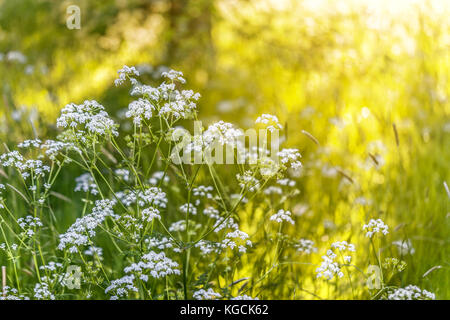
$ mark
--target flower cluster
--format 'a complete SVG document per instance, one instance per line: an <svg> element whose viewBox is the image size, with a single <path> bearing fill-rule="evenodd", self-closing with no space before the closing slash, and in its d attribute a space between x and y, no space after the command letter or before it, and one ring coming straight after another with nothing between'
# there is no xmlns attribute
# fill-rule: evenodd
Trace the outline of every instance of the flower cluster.
<svg viewBox="0 0 450 320"><path fill-rule="evenodd" d="M58 247L58 249L62 250L69 246L69 251L73 253L78 252L78 246L87 245L90 237L94 237L96 233L95 229L105 221L106 217L110 216L114 217L114 213L113 208L116 203L114 200L97 200L91 213L81 218L78 218L72 226L70 226L66 233L60 235L60 241Z"/></svg>
<svg viewBox="0 0 450 320"><path fill-rule="evenodd" d="M396 246L401 256L404 256L408 254L412 254L411 255L415 253L415 250L410 239L408 239L404 241L395 241L391 243L395 246Z"/></svg>
<svg viewBox="0 0 450 320"><path fill-rule="evenodd" d="M150 207L142 210L141 215L142 213L142 220L149 222L153 221L155 219L161 219L160 213L158 209L156 208Z"/></svg>
<svg viewBox="0 0 450 320"><path fill-rule="evenodd" d="M302 157L301 156L300 152L296 149L291 148L289 149L283 149L277 153L277 155L280 159L280 161L283 165L288 166L286 165L290 164L290 166L293 170L297 170L301 168L303 164L298 160Z"/></svg>
<svg viewBox="0 0 450 320"><path fill-rule="evenodd" d="M159 110L159 115L164 118L167 119L171 118L176 120L181 119L187 119L191 117L195 114L196 110L196 101L200 98L200 94L195 93L191 90L185 90L179 91L174 89L172 85L165 86L159 86L162 91L161 96L171 96L170 101L165 102ZM167 90L167 92L163 91Z"/></svg>
<svg viewBox="0 0 450 320"><path fill-rule="evenodd" d="M154 172L149 180L149 184L155 186L161 183L163 183L167 184L170 180L168 176L162 171L157 171L155 172Z"/></svg>
<svg viewBox="0 0 450 320"><path fill-rule="evenodd" d="M282 129L282 127L278 120L278 119L276 116L268 114L262 114L261 116L256 119L255 123L258 124L264 124L266 127L270 132L275 132L273 131L278 130Z"/></svg>
<svg viewBox="0 0 450 320"><path fill-rule="evenodd" d="M17 151L12 151L7 153L0 155L0 165L7 167L13 167L17 169L21 174L24 179L26 179L31 176L35 178L43 177L46 173L50 172L50 167L46 165L40 160L26 159Z"/></svg>
<svg viewBox="0 0 450 320"><path fill-rule="evenodd" d="M17 219L17 222L22 229L23 229L23 233L27 235L28 237L32 237L35 233L35 229L43 226L43 225L41 221L38 217L29 216L24 217L26 218L21 218Z"/></svg>
<svg viewBox="0 0 450 320"><path fill-rule="evenodd" d="M294 245L298 252L301 252L306 254L310 254L316 252L317 252L317 248L313 245L315 245L314 241L307 239L299 239Z"/></svg>
<svg viewBox="0 0 450 320"><path fill-rule="evenodd" d="M210 288L207 290L201 289L194 292L193 297L194 299L199 300L214 300L222 297L222 295L218 293L214 292L215 291L211 288Z"/></svg>
<svg viewBox="0 0 450 320"><path fill-rule="evenodd" d="M154 251L150 251L149 253L142 256L141 260L137 263L133 263L129 266L124 268L124 272L127 274L121 278L111 281L110 285L105 289L105 293L112 294L111 299L115 300L120 298L127 297L130 292L138 292L136 284L136 280L147 282L150 277L157 279L171 275L179 275L180 271L177 263L167 257L164 252L156 253Z"/></svg>
<svg viewBox="0 0 450 320"><path fill-rule="evenodd" d="M253 175L251 171L247 171L242 174L237 174L237 179L239 183L239 186L243 189L245 189L251 192L253 192L257 191L260 187L260 183L258 179Z"/></svg>
<svg viewBox="0 0 450 320"><path fill-rule="evenodd" d="M147 254L143 255L141 261L132 264L124 269L124 273L132 273L132 272L140 274L140 279L148 282L148 275L142 273L145 271L148 271L150 276L154 278L159 278L174 274L179 276L180 272L178 268L178 264L166 256L164 252L156 253L153 251L151 251Z"/></svg>
<svg viewBox="0 0 450 320"><path fill-rule="evenodd" d="M231 300L258 300L260 299L256 297L252 297L247 295L239 295L241 296L237 296L230 299Z"/></svg>
<svg viewBox="0 0 450 320"><path fill-rule="evenodd" d="M116 169L114 172L117 176L121 178L123 181L128 182L130 181L130 171L126 169L120 168L121 169Z"/></svg>
<svg viewBox="0 0 450 320"><path fill-rule="evenodd" d="M333 249L337 250L342 258L342 263L346 264L350 263L351 259L350 255L343 256L342 254L345 252L355 252L355 248L353 244L350 244L345 241L340 242L336 242L331 244L331 249L327 250L326 255L322 256L322 262L320 266L316 270L317 278L324 278L327 280L332 280L336 276L341 278L345 275L341 270L341 266L338 261L338 257L337 253L333 251Z"/></svg>
<svg viewBox="0 0 450 320"><path fill-rule="evenodd" d="M166 196L166 193L161 190L160 188L156 187L152 187L148 188L143 192L140 191L137 195L137 201L138 203L141 207L147 205L156 206L158 207L165 208L168 200Z"/></svg>
<svg viewBox="0 0 450 320"><path fill-rule="evenodd" d="M123 277L118 279L116 279L111 281L109 286L105 289L105 293L108 294L112 294L111 298L109 299L113 300L116 300L120 298L128 297L129 292L138 292L138 289L135 284L135 276L133 275L127 275Z"/></svg>
<svg viewBox="0 0 450 320"><path fill-rule="evenodd" d="M22 294L19 294L18 290L14 288L8 287L10 286L6 286L4 287L3 288L3 293L4 294L0 295L0 301L3 300L30 300L30 298Z"/></svg>
<svg viewBox="0 0 450 320"><path fill-rule="evenodd" d="M418 287L414 285L408 285L407 287L403 288L399 288L394 291L388 295L388 300L434 300L436 295L426 290L422 290Z"/></svg>
<svg viewBox="0 0 450 320"><path fill-rule="evenodd" d="M379 233L383 233L381 234L386 235L389 233L388 229L389 229L387 225L380 219L374 220L376 219L371 219L368 224L363 225L363 230L366 231L366 237L371 238L376 234Z"/></svg>
<svg viewBox="0 0 450 320"><path fill-rule="evenodd" d="M280 209L277 213L271 216L270 219L271 221L275 221L279 223L286 221L292 224L295 224L295 222L291 217L291 212L286 210Z"/></svg>
<svg viewBox="0 0 450 320"><path fill-rule="evenodd" d="M40 266L39 269L42 270L52 271L52 272L62 268L63 266L63 264L57 262L51 261L46 265Z"/></svg>
<svg viewBox="0 0 450 320"><path fill-rule="evenodd" d="M227 230L222 241L218 242L205 240L202 240L195 244L195 247L199 248L203 255L208 255L214 252L219 254L228 248L232 250L237 248L239 252L244 253L247 251L247 247L251 247L252 243L249 239L249 235L243 231L239 230L239 225L233 220L235 219L229 217L228 219L221 217L217 214L217 211L210 208L209 207L206 213L212 218L217 220L216 221L213 227L215 233L219 233L223 230Z"/></svg>
<svg viewBox="0 0 450 320"><path fill-rule="evenodd" d="M137 84L137 80L133 77L135 76L139 76L140 75L138 70L133 66L131 67L126 66L128 65L124 65L122 69L118 70L119 77L114 81L115 86L119 86L121 85L125 82L127 78L131 81L132 84Z"/></svg>
<svg viewBox="0 0 450 320"><path fill-rule="evenodd" d="M90 173L85 173L80 176L76 178L75 179L76 185L74 191L77 192L82 191L86 193L89 192L94 195L98 195L98 189L97 184L96 184L94 179Z"/></svg>
<svg viewBox="0 0 450 320"><path fill-rule="evenodd" d="M126 117L131 118L133 118L133 123L138 126L141 126L143 120L150 120L152 117L154 110L155 112L155 107L146 99L139 98L138 100L134 101L129 104L128 110L126 113Z"/></svg>
<svg viewBox="0 0 450 320"><path fill-rule="evenodd" d="M166 78L172 81L179 81L179 82L184 84L186 81L183 77L183 73L180 71L172 70L170 70L166 72L162 72L161 76Z"/></svg>
<svg viewBox="0 0 450 320"><path fill-rule="evenodd" d="M214 145L214 143L218 143L221 145L236 146L240 143L239 138L243 136L242 130L234 127L233 124L222 121L220 121L210 125L207 130L203 132L203 142L205 147L209 147Z"/></svg>
<svg viewBox="0 0 450 320"><path fill-rule="evenodd" d="M55 300L55 298L54 294L50 292L49 286L47 283L43 282L41 283L37 283L34 288L34 297L39 300Z"/></svg>
<svg viewBox="0 0 450 320"><path fill-rule="evenodd" d="M101 137L105 137L110 134L117 136L118 134L117 127L113 120L109 116L104 107L95 100L87 100L82 103L84 104L77 105L73 103L68 104L61 110L61 114L57 121L57 126L63 128L70 128L75 130L76 140L86 143L87 141L83 134L93 135Z"/></svg>
<svg viewBox="0 0 450 320"><path fill-rule="evenodd" d="M173 240L166 237L162 237L159 239L155 237L151 237L146 239L145 242L148 248L153 249L153 248L161 250L168 249L172 249L172 251L177 252L181 252L181 249L177 247Z"/></svg>

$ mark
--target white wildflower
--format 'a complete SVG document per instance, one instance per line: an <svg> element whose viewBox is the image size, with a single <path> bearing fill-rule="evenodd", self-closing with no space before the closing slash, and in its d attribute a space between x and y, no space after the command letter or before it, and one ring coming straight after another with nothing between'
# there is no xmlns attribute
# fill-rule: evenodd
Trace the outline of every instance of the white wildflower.
<svg viewBox="0 0 450 320"><path fill-rule="evenodd" d="M222 297L221 294L214 292L215 291L211 288L210 288L207 290L201 289L194 292L193 294L193 298L197 300L214 300Z"/></svg>
<svg viewBox="0 0 450 320"><path fill-rule="evenodd" d="M197 209L193 204L187 203L185 203L179 207L179 209L182 213L187 214L189 211L189 214L194 215L198 214L197 213Z"/></svg>
<svg viewBox="0 0 450 320"><path fill-rule="evenodd" d="M182 232L186 230L186 220L179 220L179 221L172 223L169 228L169 231L174 232Z"/></svg>
<svg viewBox="0 0 450 320"><path fill-rule="evenodd" d="M62 268L63 266L63 264L56 262L51 261L46 265L40 266L39 268L40 270L44 270L52 272L57 271L57 270Z"/></svg>
<svg viewBox="0 0 450 320"><path fill-rule="evenodd" d="M343 253L348 252L355 252L355 246L345 241L341 242L336 242L331 245L331 249L327 250L326 255L322 256L322 262L320 266L316 270L317 275L315 276L318 278L324 278L327 280L332 280L336 276L341 278L345 275L341 270L341 266L338 261L338 255L332 249L337 249L339 253L342 258L342 263L347 264L351 262L351 255L343 255Z"/></svg>
<svg viewBox="0 0 450 320"><path fill-rule="evenodd" d="M256 297L252 297L244 294L244 295L237 296L230 299L231 300L258 300L260 299Z"/></svg>
<svg viewBox="0 0 450 320"><path fill-rule="evenodd" d="M75 179L76 185L74 191L77 192L81 191L85 192L89 192L94 195L97 195L99 191L94 179L90 173L85 173Z"/></svg>
<svg viewBox="0 0 450 320"><path fill-rule="evenodd" d="M110 285L105 289L105 293L108 294L112 294L111 298L110 299L112 300L116 300L120 298L127 297L130 292L138 292L138 289L134 283L135 277L134 275L126 275L121 278L111 281Z"/></svg>
<svg viewBox="0 0 450 320"><path fill-rule="evenodd" d="M133 77L135 76L139 76L140 75L136 68L134 66L130 67L129 68L126 64L121 69L116 72L120 75L119 76L114 82L115 86L117 86L121 85L125 82L127 78L130 79L131 83L133 84L137 84L137 80Z"/></svg>
<svg viewBox="0 0 450 320"><path fill-rule="evenodd" d="M100 247L93 246L89 246L84 252L85 255L90 256L97 256L101 261L103 258L103 249Z"/></svg>
<svg viewBox="0 0 450 320"><path fill-rule="evenodd" d="M368 224L363 225L363 230L366 231L366 237L371 238L376 234L379 233L383 233L381 234L385 235L389 234L388 227L381 219L374 220L376 219L371 219Z"/></svg>
<svg viewBox="0 0 450 320"><path fill-rule="evenodd" d="M172 70L167 71L169 72L162 72L161 76L169 79L173 81L175 80L181 82L181 83L185 83L186 81L183 77L183 73L180 71Z"/></svg>
<svg viewBox="0 0 450 320"><path fill-rule="evenodd" d="M29 237L32 237L35 233L35 229L43 226L42 222L41 221L38 217L34 217L29 215L24 218L21 218L17 219L17 222L22 229L23 230L23 234L25 234Z"/></svg>
<svg viewBox="0 0 450 320"><path fill-rule="evenodd" d="M275 221L279 223L286 221L292 224L295 224L294 220L291 217L291 212L287 210L280 209L277 213L271 216L270 219L271 221Z"/></svg>
<svg viewBox="0 0 450 320"><path fill-rule="evenodd" d="M55 300L55 296L50 292L48 284L44 282L40 283L37 283L34 288L34 297L39 300Z"/></svg>
<svg viewBox="0 0 450 320"><path fill-rule="evenodd" d="M283 178L285 179L279 179L275 182L278 184L284 186L294 187L296 184L296 182L295 181L288 178Z"/></svg>
<svg viewBox="0 0 450 320"><path fill-rule="evenodd" d="M106 137L110 132L113 135L117 136L118 134L115 123L109 116L104 107L94 100L86 100L80 106L73 103L67 105L61 110L61 114L57 121L57 126L64 128L72 128L78 130L77 132L83 134L85 131L90 134Z"/></svg>
<svg viewBox="0 0 450 320"><path fill-rule="evenodd" d="M120 168L121 169L117 169L114 171L117 176L118 176L125 181L128 182L130 181L130 171L126 169Z"/></svg>
<svg viewBox="0 0 450 320"><path fill-rule="evenodd" d="M404 241L395 241L391 243L396 246L398 248L400 255L405 256L403 255L411 254L411 255L415 253L415 250L413 246L411 240L408 239Z"/></svg>
<svg viewBox="0 0 450 320"><path fill-rule="evenodd" d="M310 254L314 252L317 252L317 248L313 245L315 245L314 241L306 239L299 239L294 245L298 252L302 252L308 254Z"/></svg>
<svg viewBox="0 0 450 320"><path fill-rule="evenodd" d="M81 218L78 218L72 226L70 226L66 233L60 235L60 242L57 249L63 250L69 246L70 246L69 250L72 254L78 252L78 246L89 244L89 238L96 235L95 229L109 216L114 216L113 208L116 202L112 200L97 200L91 213Z"/></svg>
<svg viewBox="0 0 450 320"><path fill-rule="evenodd" d="M39 139L35 139L31 140L26 140L21 143L20 142L17 146L20 148L28 148L32 147L39 148L41 145L42 141Z"/></svg>
<svg viewBox="0 0 450 320"><path fill-rule="evenodd" d="M151 222L152 221L155 219L161 219L160 213L158 209L151 207L150 208L146 208L142 210L141 215L142 213L142 219L147 222Z"/></svg>
<svg viewBox="0 0 450 320"><path fill-rule="evenodd" d="M388 300L434 300L436 295L426 290L422 290L418 287L413 285L408 285L407 287L403 288L399 288L394 291L388 295Z"/></svg>
<svg viewBox="0 0 450 320"><path fill-rule="evenodd" d="M266 127L270 132L275 132L273 131L278 130L282 129L282 127L278 120L278 119L276 116L268 114L262 114L261 116L256 119L255 123L258 124L264 124Z"/></svg>
<svg viewBox="0 0 450 320"><path fill-rule="evenodd" d="M180 271L178 268L178 264L166 256L164 252L156 253L153 251L151 251L147 254L143 255L141 261L132 264L124 269L125 273L133 273L141 274L147 272L150 277L157 278L161 278L170 275L179 275Z"/></svg>
<svg viewBox="0 0 450 320"><path fill-rule="evenodd" d="M260 187L260 183L258 179L254 177L254 176L251 171L246 171L242 174L237 174L236 177L239 183L239 186L244 189L249 190L247 191L253 192L257 191Z"/></svg>
<svg viewBox="0 0 450 320"><path fill-rule="evenodd" d="M146 99L139 98L139 99L130 103L126 115L127 118L133 118L133 123L137 125L137 126L141 126L143 120L150 120L152 117L154 110L155 112L155 107Z"/></svg>
<svg viewBox="0 0 450 320"><path fill-rule="evenodd" d="M18 290L14 288L8 287L10 286L7 286L3 287L3 293L4 294L0 295L0 300L30 300L29 297L26 296L21 294L21 295L18 294Z"/></svg>
<svg viewBox="0 0 450 320"><path fill-rule="evenodd" d="M150 187L143 192L139 191L137 199L138 203L141 207L147 205L155 206L163 208L165 208L168 200L166 196L166 193L161 190L160 188L156 187Z"/></svg>
<svg viewBox="0 0 450 320"><path fill-rule="evenodd" d="M290 148L292 149L283 149L276 154L280 158L280 162L285 166L289 164L291 165L290 166L293 170L297 170L301 168L302 164L299 159L301 158L301 156L300 152L296 149Z"/></svg>
<svg viewBox="0 0 450 320"><path fill-rule="evenodd" d="M149 180L149 183L154 186L160 183L160 182L163 178L163 183L168 183L170 180L168 176L162 171L157 171L155 172L154 172Z"/></svg>

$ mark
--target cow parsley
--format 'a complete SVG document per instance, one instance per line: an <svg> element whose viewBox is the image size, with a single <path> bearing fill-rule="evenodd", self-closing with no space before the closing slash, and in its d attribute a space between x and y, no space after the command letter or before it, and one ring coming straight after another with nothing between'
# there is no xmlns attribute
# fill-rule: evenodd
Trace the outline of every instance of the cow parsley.
<svg viewBox="0 0 450 320"><path fill-rule="evenodd" d="M137 79L133 77L135 76L139 76L140 75L138 71L134 66L130 67L129 68L126 64L121 69L116 72L120 75L119 76L114 82L115 86L117 86L122 85L128 78L132 84L137 84Z"/></svg>
<svg viewBox="0 0 450 320"><path fill-rule="evenodd" d="M70 226L66 233L59 235L60 241L57 249L63 250L68 246L71 253L79 252L77 246L88 245L90 237L94 237L96 233L95 229L109 216L114 216L113 206L117 203L113 200L97 200L91 213L81 218L78 218L72 226Z"/></svg>
<svg viewBox="0 0 450 320"><path fill-rule="evenodd" d="M336 242L331 245L331 249L327 250L326 255L322 256L322 262L320 266L316 270L317 275L315 276L318 278L324 278L327 280L332 280L336 276L341 278L345 275L341 270L341 264L347 264L351 262L351 255L342 255L346 252L350 253L355 252L355 246L346 242L345 240L341 242ZM339 257L337 254L333 249L339 253ZM339 262L340 257L343 259Z"/></svg>
<svg viewBox="0 0 450 320"><path fill-rule="evenodd" d="M74 191L77 192L82 191L86 193L89 192L94 195L97 195L99 191L94 179L90 173L85 173L80 176L76 178L75 179L76 185Z"/></svg>
<svg viewBox="0 0 450 320"><path fill-rule="evenodd" d="M399 288L394 291L388 295L388 300L434 300L436 295L426 290L422 290L418 287L413 285L408 285L407 287L403 288Z"/></svg>
<svg viewBox="0 0 450 320"><path fill-rule="evenodd" d="M372 238L375 234L382 233L383 235L387 235L389 233L388 228L388 226L380 219L374 220L376 219L371 219L368 224L363 225L363 230L366 231L365 237Z"/></svg>
<svg viewBox="0 0 450 320"><path fill-rule="evenodd" d="M286 221L292 224L295 224L295 222L291 217L291 212L287 210L280 209L277 213L271 216L270 219L271 221L275 221L279 223Z"/></svg>
<svg viewBox="0 0 450 320"><path fill-rule="evenodd" d="M210 288L207 290L201 289L194 292L193 297L194 299L199 300L214 300L222 297L222 295L218 293L214 292L215 291L211 288Z"/></svg>
<svg viewBox="0 0 450 320"><path fill-rule="evenodd" d="M71 128L80 134L85 133L96 136L105 137L110 134L117 136L118 134L117 127L113 120L109 116L104 107L94 100L86 100L82 104L78 105L71 103L65 106L61 111L60 117L57 120L57 126L63 128ZM81 143L86 140L81 139Z"/></svg>
<svg viewBox="0 0 450 320"><path fill-rule="evenodd" d="M255 123L257 124L261 124L265 125L266 129L270 131L271 132L282 129L282 127L277 117L273 115L267 114L262 114L261 116L256 119Z"/></svg>

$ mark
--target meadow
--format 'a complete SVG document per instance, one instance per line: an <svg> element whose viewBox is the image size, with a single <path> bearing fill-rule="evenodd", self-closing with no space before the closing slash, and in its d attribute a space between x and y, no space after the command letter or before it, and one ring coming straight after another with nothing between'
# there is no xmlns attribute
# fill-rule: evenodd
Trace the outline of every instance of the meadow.
<svg viewBox="0 0 450 320"><path fill-rule="evenodd" d="M0 265L2 269L2 299L430 299L450 299L450 82L450 7L446 1L400 1L394 5L386 1L274 1L264 0L202 1L84 1L64 2L20 0L0 2ZM67 7L73 3L81 9L80 29L69 29ZM254 132L259 142L255 147L245 134ZM225 162L219 154L223 151L232 156Z"/></svg>

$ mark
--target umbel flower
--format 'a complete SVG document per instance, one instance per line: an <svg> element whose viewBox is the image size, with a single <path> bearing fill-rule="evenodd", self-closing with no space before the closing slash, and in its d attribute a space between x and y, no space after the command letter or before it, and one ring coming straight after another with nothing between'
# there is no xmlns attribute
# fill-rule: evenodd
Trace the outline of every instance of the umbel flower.
<svg viewBox="0 0 450 320"><path fill-rule="evenodd" d="M262 114L261 116L256 119L255 123L258 124L262 124L271 132L275 132L273 131L278 130L282 129L282 125L280 124L278 119L276 116L268 114Z"/></svg>
<svg viewBox="0 0 450 320"><path fill-rule="evenodd" d="M117 86L121 85L126 81L127 77L133 85L137 83L136 77L135 79L134 76L140 76L139 71L134 67L135 66L129 67L125 65L117 72L119 74L119 78L117 78L113 83Z"/></svg>
<svg viewBox="0 0 450 320"><path fill-rule="evenodd" d="M222 295L218 293L214 292L215 291L211 288L207 289L209 290L200 289L200 290L194 292L193 297L194 299L199 300L214 300L222 297Z"/></svg>
<svg viewBox="0 0 450 320"><path fill-rule="evenodd" d="M392 292L388 295L388 300L434 300L436 295L426 290L422 290L418 287L414 285L409 285L404 288L398 288Z"/></svg>
<svg viewBox="0 0 450 320"><path fill-rule="evenodd" d="M74 131L78 141L85 143L87 138L84 135L99 137L106 137L111 134L114 136L118 136L117 126L113 120L109 116L104 107L94 100L87 100L79 105L72 103L68 104L61 110L61 114L57 121L57 127L64 128L68 128Z"/></svg>
<svg viewBox="0 0 450 320"><path fill-rule="evenodd" d="M113 208L116 203L114 200L99 200L95 202L95 206L90 214L76 220L74 224L70 226L66 233L60 235L60 241L58 247L58 249L62 250L69 246L69 252L74 253L78 252L78 247L89 244L89 238L96 235L95 229L104 222L105 218L109 216L114 217L114 213Z"/></svg>
<svg viewBox="0 0 450 320"><path fill-rule="evenodd" d="M351 262L351 257L348 253L355 252L355 246L345 241L340 242L336 242L331 244L331 249L327 250L326 255L322 256L323 260L321 264L316 270L317 278L324 278L327 280L332 280L336 276L341 278L345 275L341 270L342 264L347 264ZM347 255L343 255L343 254L347 252ZM341 261L338 259L341 258Z"/></svg>
<svg viewBox="0 0 450 320"><path fill-rule="evenodd" d="M389 229L387 225L380 219L375 220L371 219L368 224L363 225L363 230L366 231L366 237L371 238L375 235L380 233L381 234L386 235L389 233L388 229Z"/></svg>
<svg viewBox="0 0 450 320"><path fill-rule="evenodd" d="M286 210L280 209L277 213L271 216L270 219L271 221L275 221L279 223L286 221L292 224L295 224L295 222L291 217L291 212Z"/></svg>

